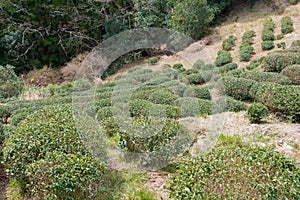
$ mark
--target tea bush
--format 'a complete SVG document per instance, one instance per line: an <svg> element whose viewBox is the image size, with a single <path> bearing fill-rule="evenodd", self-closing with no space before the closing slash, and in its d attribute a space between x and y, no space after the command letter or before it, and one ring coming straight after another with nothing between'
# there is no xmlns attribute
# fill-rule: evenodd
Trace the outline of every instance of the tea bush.
<svg viewBox="0 0 300 200"><path fill-rule="evenodd" d="M292 81L287 77L281 74L279 74L274 72L270 72L252 71L244 71L246 72L235 75L235 77L240 78L250 79L255 81L258 82L273 82L281 84L286 85L292 84Z"/></svg>
<svg viewBox="0 0 300 200"><path fill-rule="evenodd" d="M273 18L268 18L264 24L264 28L265 30L269 30L274 31L276 27L276 25L272 19Z"/></svg>
<svg viewBox="0 0 300 200"><path fill-rule="evenodd" d="M27 167L25 174L29 184L26 187L29 196L40 199L95 199L96 195L103 184L103 178L105 171L105 165L91 156L87 156L79 154L66 154L62 152L50 152L42 159L34 162Z"/></svg>
<svg viewBox="0 0 300 200"><path fill-rule="evenodd" d="M198 69L196 70L200 70L204 68L205 66L205 62L202 60L201 59L197 60L193 65L193 68Z"/></svg>
<svg viewBox="0 0 300 200"><path fill-rule="evenodd" d="M232 59L231 56L230 52L226 51L218 51L218 55L216 59L215 64L218 66L222 66L226 64L231 62Z"/></svg>
<svg viewBox="0 0 300 200"><path fill-rule="evenodd" d="M263 60L264 59L260 59L258 60L251 60L250 64L245 67L247 68L245 69L252 70L258 67L262 64Z"/></svg>
<svg viewBox="0 0 300 200"><path fill-rule="evenodd" d="M147 59L147 63L153 65L154 65L158 62L158 58L154 57Z"/></svg>
<svg viewBox="0 0 300 200"><path fill-rule="evenodd" d="M273 41L269 40L265 41L264 40L261 44L262 50L270 50L274 48L275 46Z"/></svg>
<svg viewBox="0 0 300 200"><path fill-rule="evenodd" d="M197 73L193 74L191 74L184 77L188 80L188 81L190 84L195 85L202 84L206 82L206 78L205 80L204 77L201 75L203 74Z"/></svg>
<svg viewBox="0 0 300 200"><path fill-rule="evenodd" d="M276 40L280 40L284 38L284 34L279 34L276 36Z"/></svg>
<svg viewBox="0 0 300 200"><path fill-rule="evenodd" d="M229 63L225 65L218 68L217 67L218 72L224 74L222 73L226 73L230 71L238 68L238 65L235 63Z"/></svg>
<svg viewBox="0 0 300 200"><path fill-rule="evenodd" d="M275 40L275 36L273 31L266 29L264 29L262 33L262 40L265 41L271 41Z"/></svg>
<svg viewBox="0 0 300 200"><path fill-rule="evenodd" d="M179 69L183 68L183 64L179 63L175 64L173 66L174 69Z"/></svg>
<svg viewBox="0 0 300 200"><path fill-rule="evenodd" d="M282 70L288 66L296 64L300 64L300 55L298 52L294 51L290 51L284 50L285 51L280 51L272 53L267 56L266 57L262 66L265 71L270 72L276 72L280 73Z"/></svg>
<svg viewBox="0 0 300 200"><path fill-rule="evenodd" d="M282 18L281 21L281 31L283 34L287 34L293 32L294 30L293 26L293 22L290 16L286 16Z"/></svg>
<svg viewBox="0 0 300 200"><path fill-rule="evenodd" d="M300 65L292 65L290 66L289 66L282 70L281 74L287 77L291 80L294 85L300 85Z"/></svg>
<svg viewBox="0 0 300 200"><path fill-rule="evenodd" d="M271 83L265 82L267 83L257 83L253 85L249 93L253 99L257 101L262 103L268 107L271 112L277 112L282 113L283 117L294 122L300 122L300 86L288 86L280 85L276 83Z"/></svg>
<svg viewBox="0 0 300 200"><path fill-rule="evenodd" d="M247 42L243 42L240 47L240 61L244 61L247 62L249 61L251 57L254 52L254 48L248 43Z"/></svg>
<svg viewBox="0 0 300 200"><path fill-rule="evenodd" d="M176 199L296 199L299 197L300 185L300 170L296 165L294 160L286 157L270 148L263 148L242 144L236 137L229 137L221 136L219 143L209 154L194 158L189 158L177 163L177 171L171 175L169 179L169 188L171 192L171 198Z"/></svg>
<svg viewBox="0 0 300 200"><path fill-rule="evenodd" d="M0 65L0 102L2 98L3 99L12 98L10 97L18 96L21 92L23 88L23 83L21 79L17 77L17 76L14 71L14 67L10 65L6 65L5 67Z"/></svg>
<svg viewBox="0 0 300 200"><path fill-rule="evenodd" d="M232 112L237 112L247 110L247 106L244 102L236 100L233 98L229 96L223 96L217 100L215 104L217 108L216 109L217 112L225 112L223 111Z"/></svg>
<svg viewBox="0 0 300 200"><path fill-rule="evenodd" d="M224 77L223 80L225 88L225 94L232 97L237 100L251 100L252 98L249 93L250 90L253 84L255 84L255 81L249 79L241 78L228 77Z"/></svg>
<svg viewBox="0 0 300 200"><path fill-rule="evenodd" d="M190 86L192 87L187 88L184 93L183 96L186 97L194 97L202 99L211 100L211 95L208 87L194 86Z"/></svg>
<svg viewBox="0 0 300 200"><path fill-rule="evenodd" d="M212 114L213 108L213 104L211 101L207 100L190 97L184 97L178 99L178 103L180 106L182 110L181 117L189 117L204 116Z"/></svg>
<svg viewBox="0 0 300 200"><path fill-rule="evenodd" d="M247 116L248 116L251 123L260 123L262 118L266 117L268 114L268 108L266 106L261 103L254 103L248 108L247 112Z"/></svg>
<svg viewBox="0 0 300 200"><path fill-rule="evenodd" d="M281 42L277 44L277 47L280 48L285 49L286 47L286 43L285 42Z"/></svg>
<svg viewBox="0 0 300 200"><path fill-rule="evenodd" d="M10 175L18 179L23 179L25 170L28 165L38 160L43 159L48 152L58 151L66 153L87 155L88 153L81 141L77 133L76 126L74 123L73 118L72 106L64 104L62 105L57 105L46 107L39 111L29 116L18 125L14 132L6 142L3 151L3 159L6 168Z"/></svg>
<svg viewBox="0 0 300 200"><path fill-rule="evenodd" d="M255 31L251 30L249 30L245 32L242 37L242 41L249 44L253 44L254 40L255 39L253 39L256 35Z"/></svg>
<svg viewBox="0 0 300 200"><path fill-rule="evenodd" d="M235 46L235 42L237 39L235 36L231 35L227 38L227 39L223 41L222 46L223 50L226 51L231 51L234 46Z"/></svg>

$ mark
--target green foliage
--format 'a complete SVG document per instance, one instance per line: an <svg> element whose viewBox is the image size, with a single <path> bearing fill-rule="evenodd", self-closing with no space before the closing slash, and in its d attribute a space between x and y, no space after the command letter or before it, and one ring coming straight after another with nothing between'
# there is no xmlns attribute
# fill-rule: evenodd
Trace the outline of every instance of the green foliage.
<svg viewBox="0 0 300 200"><path fill-rule="evenodd" d="M249 65L246 66L246 69L251 70L258 68L262 63L263 61L263 59L258 59L260 60L251 60Z"/></svg>
<svg viewBox="0 0 300 200"><path fill-rule="evenodd" d="M4 130L2 123L2 121L0 121L0 147L1 147L5 139Z"/></svg>
<svg viewBox="0 0 300 200"><path fill-rule="evenodd" d="M288 66L296 64L300 64L300 56L298 51L296 50L286 50L282 51L279 51L272 53L267 56L266 57L262 66L265 71L270 72L280 72L285 68Z"/></svg>
<svg viewBox="0 0 300 200"><path fill-rule="evenodd" d="M147 61L148 64L154 65L158 62L158 58L157 57L154 57L147 59Z"/></svg>
<svg viewBox="0 0 300 200"><path fill-rule="evenodd" d="M225 88L225 94L232 97L237 100L250 100L252 99L249 93L249 91L252 86L255 82L255 81L248 79L242 78L224 77L223 80Z"/></svg>
<svg viewBox="0 0 300 200"><path fill-rule="evenodd" d="M289 0L289 3L293 5L296 5L298 2L298 0Z"/></svg>
<svg viewBox="0 0 300 200"><path fill-rule="evenodd" d="M249 30L245 32L242 37L242 42L248 43L251 44L254 42L254 39L253 39L256 35L255 31L251 30Z"/></svg>
<svg viewBox="0 0 300 200"><path fill-rule="evenodd" d="M247 113L247 114L251 123L260 123L262 118L266 117L268 114L268 108L264 105L261 103L254 103L248 108Z"/></svg>
<svg viewBox="0 0 300 200"><path fill-rule="evenodd" d="M264 29L267 30L274 31L276 27L275 23L273 22L272 18L268 18L264 24Z"/></svg>
<svg viewBox="0 0 300 200"><path fill-rule="evenodd" d="M270 50L274 48L275 46L273 41L269 40L270 41L263 41L261 44L262 50Z"/></svg>
<svg viewBox="0 0 300 200"><path fill-rule="evenodd" d="M262 40L265 41L271 41L275 40L275 36L273 31L272 30L264 29L262 33Z"/></svg>
<svg viewBox="0 0 300 200"><path fill-rule="evenodd" d="M284 34L279 34L276 36L276 40L280 40L284 38Z"/></svg>
<svg viewBox="0 0 300 200"><path fill-rule="evenodd" d="M250 91L250 94L254 100L262 103L268 107L271 112L277 112L282 113L283 117L294 122L300 122L300 90L299 86L285 86L274 83L270 83L266 82L267 83L257 83L253 85Z"/></svg>
<svg viewBox="0 0 300 200"><path fill-rule="evenodd" d="M282 18L281 21L281 31L283 34L287 34L293 32L294 30L293 26L293 22L290 16L286 16Z"/></svg>
<svg viewBox="0 0 300 200"><path fill-rule="evenodd" d="M194 86L190 86L192 87L187 88L184 93L183 96L186 97L193 97L202 99L211 100L211 95L208 87Z"/></svg>
<svg viewBox="0 0 300 200"><path fill-rule="evenodd" d="M183 64L179 63L175 64L173 66L174 69L179 69L183 68Z"/></svg>
<svg viewBox="0 0 300 200"><path fill-rule="evenodd" d="M215 104L217 106L216 111L219 112L225 112L223 111L232 112L237 112L247 110L247 106L244 102L236 100L233 98L229 96L221 96L223 97L219 98Z"/></svg>
<svg viewBox="0 0 300 200"><path fill-rule="evenodd" d="M193 74L187 75L184 77L187 79L190 84L195 85L206 83L204 82L206 81L202 75L203 74L197 73Z"/></svg>
<svg viewBox="0 0 300 200"><path fill-rule="evenodd" d="M232 59L231 56L230 52L226 51L218 51L218 55L216 59L215 64L218 66L222 66L231 62Z"/></svg>
<svg viewBox="0 0 300 200"><path fill-rule="evenodd" d="M288 77L292 82L295 85L300 85L300 65L292 65L290 66L289 66L282 70L281 74Z"/></svg>
<svg viewBox="0 0 300 200"><path fill-rule="evenodd" d="M281 42L277 44L277 47L280 48L285 49L286 47L286 43L285 42Z"/></svg>
<svg viewBox="0 0 300 200"><path fill-rule="evenodd" d="M213 104L212 102L208 100L195 98L191 97L181 97L183 98L179 98L178 102L182 109L181 117L195 117L204 116L212 114Z"/></svg>
<svg viewBox="0 0 300 200"><path fill-rule="evenodd" d="M217 67L218 72L224 74L222 73L226 73L230 71L238 68L238 65L235 63L229 63L225 65L218 68Z"/></svg>
<svg viewBox="0 0 300 200"><path fill-rule="evenodd" d="M231 51L234 46L235 46L235 42L237 39L235 36L231 35L227 38L227 39L223 41L222 46L223 50L226 51Z"/></svg>
<svg viewBox="0 0 300 200"><path fill-rule="evenodd" d="M186 0L184 1L176 1L176 3L173 9L172 10L172 16L169 22L172 28L177 31L185 33L195 39L199 39L205 35L206 34L209 27L209 24L213 21L214 17L214 13L212 9L208 7L207 2L206 0Z"/></svg>
<svg viewBox="0 0 300 200"><path fill-rule="evenodd" d="M38 160L43 159L48 152L57 151L73 154L80 154L87 155L87 151L79 138L73 119L73 113L70 105L59 105L47 107L29 116L18 125L14 132L6 143L3 152L3 159L7 170L12 177L15 177L20 180L24 175L25 170L28 164L30 164Z"/></svg>
<svg viewBox="0 0 300 200"><path fill-rule="evenodd" d="M67 154L60 152L48 152L44 158L29 165L26 170L25 174L28 181L27 190L29 195L39 199L94 199L102 185L103 184L102 179L104 173L105 167L102 163L91 156L86 156L79 154Z"/></svg>
<svg viewBox="0 0 300 200"><path fill-rule="evenodd" d="M249 61L251 57L254 52L254 48L247 42L243 42L240 47L239 52L240 50L240 61L244 61L247 62Z"/></svg>
<svg viewBox="0 0 300 200"><path fill-rule="evenodd" d="M291 45L291 48L300 47L300 40L294 40Z"/></svg>
<svg viewBox="0 0 300 200"><path fill-rule="evenodd" d="M23 84L21 79L17 77L17 76L14 71L14 67L10 65L6 65L5 67L0 65L0 102L1 100L1 99L5 99L10 98L16 96L20 94L23 88Z"/></svg>
<svg viewBox="0 0 300 200"><path fill-rule="evenodd" d="M221 136L219 144L209 154L199 157L186 159L178 163L177 171L170 176L169 181L169 188L171 192L171 198L176 199L285 199L296 199L299 197L300 183L300 170L296 165L294 160L286 157L270 148L262 148L254 146L246 145L241 144L240 140L237 136L231 137Z"/></svg>

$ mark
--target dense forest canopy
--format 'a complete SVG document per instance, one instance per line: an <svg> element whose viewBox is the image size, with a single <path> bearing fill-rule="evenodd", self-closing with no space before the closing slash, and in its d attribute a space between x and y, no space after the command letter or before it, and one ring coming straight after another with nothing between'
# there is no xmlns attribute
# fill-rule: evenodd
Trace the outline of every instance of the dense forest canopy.
<svg viewBox="0 0 300 200"><path fill-rule="evenodd" d="M235 0L183 0L125 0L103 1L95 1L69 0L65 1L57 0L48 1L28 0L0 0L0 64L11 64L16 66L16 72L22 72L41 67L45 65L54 67L61 66L72 58L80 53L90 50L100 42L105 39L120 32L134 28L161 27L171 28L189 35L195 39L199 39L208 33L208 29L220 18L218 18Z"/></svg>

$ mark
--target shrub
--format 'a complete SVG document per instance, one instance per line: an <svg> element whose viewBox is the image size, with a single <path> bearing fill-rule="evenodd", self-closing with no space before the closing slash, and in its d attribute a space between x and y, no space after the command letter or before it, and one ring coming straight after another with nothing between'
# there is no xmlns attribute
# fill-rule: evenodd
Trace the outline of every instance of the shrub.
<svg viewBox="0 0 300 200"><path fill-rule="evenodd" d="M227 38L227 39L223 41L222 46L222 47L224 51L228 51L233 50L231 49L235 46L235 42L237 38L235 36L231 35Z"/></svg>
<svg viewBox="0 0 300 200"><path fill-rule="evenodd" d="M173 67L175 69L179 69L183 68L183 64L179 63L178 64L174 64Z"/></svg>
<svg viewBox="0 0 300 200"><path fill-rule="evenodd" d="M240 47L240 61L244 61L247 62L249 61L251 57L254 52L254 48L248 43L247 42L243 42Z"/></svg>
<svg viewBox="0 0 300 200"><path fill-rule="evenodd" d="M300 47L300 40L296 40L292 42L291 47L291 48L296 47Z"/></svg>
<svg viewBox="0 0 300 200"><path fill-rule="evenodd" d="M298 0L289 0L289 3L293 5L296 5L298 2Z"/></svg>
<svg viewBox="0 0 300 200"><path fill-rule="evenodd" d="M244 102L236 100L234 98L227 96L223 96L217 100L215 104L217 113L218 112L225 112L223 111L232 112L237 112L247 110L247 106Z"/></svg>
<svg viewBox="0 0 300 200"><path fill-rule="evenodd" d="M1 148L3 143L5 139L4 131L2 123L2 121L0 121L0 148Z"/></svg>
<svg viewBox="0 0 300 200"><path fill-rule="evenodd" d="M225 94L232 97L237 100L250 100L252 99L249 93L250 90L255 81L249 79L239 78L228 77L224 77L223 80L225 88Z"/></svg>
<svg viewBox="0 0 300 200"><path fill-rule="evenodd" d="M18 125L14 132L6 143L5 147L3 150L3 160L9 174L18 179L22 179L27 165L44 158L47 152L57 151L73 154L80 154L87 155L88 153L80 139L76 129L76 126L73 120L73 113L70 105L57 105L53 106L47 107L29 116Z"/></svg>
<svg viewBox="0 0 300 200"><path fill-rule="evenodd" d="M251 70L252 70L260 66L262 62L262 60L260 59L258 60L254 60L250 61L250 64L246 66L246 69Z"/></svg>
<svg viewBox="0 0 300 200"><path fill-rule="evenodd" d="M300 86L286 86L280 85L276 83L270 83L266 82L264 83L257 83L253 85L250 91L251 97L255 100L262 103L268 107L270 111L282 113L283 117L294 122L300 122Z"/></svg>
<svg viewBox="0 0 300 200"><path fill-rule="evenodd" d="M248 108L247 112L247 116L248 116L251 123L260 123L262 118L266 117L268 114L268 108L266 106L261 103L254 103Z"/></svg>
<svg viewBox="0 0 300 200"><path fill-rule="evenodd" d="M262 49L263 50L270 50L274 48L275 47L274 42L270 40L271 41L264 41L261 43Z"/></svg>
<svg viewBox="0 0 300 200"><path fill-rule="evenodd" d="M280 40L284 38L284 34L279 34L276 36L276 40Z"/></svg>
<svg viewBox="0 0 300 200"><path fill-rule="evenodd" d="M268 18L264 24L264 28L265 30L269 30L274 31L276 27L275 23L273 22L272 18Z"/></svg>
<svg viewBox="0 0 300 200"><path fill-rule="evenodd" d="M238 68L238 65L235 63L229 63L225 65L218 68L216 69L220 72L218 73L226 73L230 71Z"/></svg>
<svg viewBox="0 0 300 200"><path fill-rule="evenodd" d="M265 71L270 72L280 72L285 68L288 66L296 64L300 64L300 56L298 52L296 52L284 50L285 51L280 51L272 53L267 56L266 57L262 66Z"/></svg>
<svg viewBox="0 0 300 200"><path fill-rule="evenodd" d="M193 65L193 69L194 68L198 70L201 70L204 66L205 68L205 62L202 60L201 59L197 60Z"/></svg>
<svg viewBox="0 0 300 200"><path fill-rule="evenodd" d="M300 85L300 65L291 65L293 66L289 66L284 69L283 70L281 73L282 75L286 76L291 80L294 85Z"/></svg>
<svg viewBox="0 0 300 200"><path fill-rule="evenodd" d="M216 59L215 64L218 66L222 66L226 64L231 62L232 59L231 56L230 52L226 51L218 51L218 55Z"/></svg>
<svg viewBox="0 0 300 200"><path fill-rule="evenodd" d="M300 185L300 170L296 165L294 160L286 157L270 148L262 148L254 146L242 144L236 136L230 137L221 136L219 140L219 144L209 153L199 157L186 159L177 163L177 171L170 175L169 182L170 195L172 199L262 199L297 199L299 195Z"/></svg>
<svg viewBox="0 0 300 200"><path fill-rule="evenodd" d="M247 72L243 75L240 77L243 78L250 79L255 81L258 82L273 82L281 84L286 85L292 84L291 80L287 77L277 73L271 72L270 72L252 71L251 72Z"/></svg>
<svg viewBox="0 0 300 200"><path fill-rule="evenodd" d="M158 58L154 57L147 59L147 63L153 65L157 63L158 62Z"/></svg>
<svg viewBox="0 0 300 200"><path fill-rule="evenodd" d="M200 72L196 69L194 68L190 68L192 69L188 69L182 74L187 75L196 74Z"/></svg>
<svg viewBox="0 0 300 200"><path fill-rule="evenodd" d="M205 83L206 82L203 76L201 75L203 74L197 73L195 74L191 74L186 76L186 78L190 84L196 85Z"/></svg>
<svg viewBox="0 0 300 200"><path fill-rule="evenodd" d="M183 96L186 97L194 97L202 99L211 100L211 95L209 90L208 87L194 86L190 86L192 87L187 88L184 93Z"/></svg>
<svg viewBox="0 0 300 200"><path fill-rule="evenodd" d="M14 67L10 65L6 65L5 67L0 65L0 102L1 100L1 99L5 99L10 98L16 96L20 94L23 88L23 84L21 79L18 78L14 71Z"/></svg>
<svg viewBox="0 0 300 200"><path fill-rule="evenodd" d="M292 32L294 31L293 24L292 20L290 16L286 16L282 18L281 21L281 31L283 34L287 34Z"/></svg>
<svg viewBox="0 0 300 200"><path fill-rule="evenodd" d="M262 33L262 40L265 41L273 41L275 39L274 32L270 30L266 29L264 29Z"/></svg>
<svg viewBox="0 0 300 200"><path fill-rule="evenodd" d="M193 117L204 116L212 114L213 104L211 101L207 100L190 97L184 97L178 99L178 103L182 109L181 117Z"/></svg>
<svg viewBox="0 0 300 200"><path fill-rule="evenodd" d="M44 159L39 160L29 165L26 170L25 174L28 181L27 190L30 196L40 199L94 199L103 183L103 177L105 170L105 166L91 156L86 156L78 154L67 154L60 152L49 152Z"/></svg>
<svg viewBox="0 0 300 200"><path fill-rule="evenodd" d="M253 39L256 35L255 31L251 30L249 30L245 32L242 37L242 41L246 43L251 44L254 42L254 39Z"/></svg>
<svg viewBox="0 0 300 200"><path fill-rule="evenodd" d="M286 47L286 43L285 42L281 42L277 44L277 47L280 48L285 49Z"/></svg>

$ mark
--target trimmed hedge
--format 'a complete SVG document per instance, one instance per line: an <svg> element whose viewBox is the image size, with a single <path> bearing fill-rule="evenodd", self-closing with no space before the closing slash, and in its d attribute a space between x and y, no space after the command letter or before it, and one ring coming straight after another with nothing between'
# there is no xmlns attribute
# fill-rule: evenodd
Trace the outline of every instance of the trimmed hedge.
<svg viewBox="0 0 300 200"><path fill-rule="evenodd" d="M44 158L48 152L57 151L66 153L87 155L88 153L81 141L74 123L73 118L72 105L58 105L46 107L39 111L29 116L18 125L14 132L6 142L5 148L3 150L3 160L8 173L19 180L24 178L24 173L27 166L28 165L36 161Z"/></svg>
<svg viewBox="0 0 300 200"><path fill-rule="evenodd" d="M222 73L226 73L230 71L238 68L238 65L235 63L229 63L216 69L217 70L219 71L217 72L224 74Z"/></svg>
<svg viewBox="0 0 300 200"><path fill-rule="evenodd" d="M273 31L266 29L264 29L262 33L262 40L265 41L271 41L275 40L275 36Z"/></svg>
<svg viewBox="0 0 300 200"><path fill-rule="evenodd" d="M281 74L287 77L291 80L294 85L300 85L300 65L292 65L290 66L289 66L282 70Z"/></svg>
<svg viewBox="0 0 300 200"><path fill-rule="evenodd" d="M270 50L274 48L275 46L273 41L269 40L265 41L264 40L261 44L262 50Z"/></svg>
<svg viewBox="0 0 300 200"><path fill-rule="evenodd" d="M222 46L223 50L226 51L231 51L234 46L235 46L235 42L237 39L235 36L231 35L227 38L227 39L223 41Z"/></svg>
<svg viewBox="0 0 300 200"><path fill-rule="evenodd" d="M282 18L281 21L281 31L283 34L287 34L293 32L294 30L293 26L293 22L290 16L286 16Z"/></svg>
<svg viewBox="0 0 300 200"><path fill-rule="evenodd" d="M254 86L255 82L255 81L249 79L241 78L227 77L223 77L223 81L225 88L225 94L232 97L237 100L251 100L252 98L249 93L250 90L253 84Z"/></svg>
<svg viewBox="0 0 300 200"><path fill-rule="evenodd" d="M203 74L197 73L193 74L191 74L184 77L188 80L188 81L190 84L195 85L204 84L206 81L202 75Z"/></svg>
<svg viewBox="0 0 300 200"><path fill-rule="evenodd" d="M249 30L245 32L242 37L242 41L249 44L253 44L254 40L255 39L253 39L256 35L255 31L251 30Z"/></svg>
<svg viewBox="0 0 300 200"><path fill-rule="evenodd" d="M251 145L242 144L238 136L230 137L221 136L219 144L210 152L196 158L191 158L185 159L176 163L176 169L175 173L171 174L168 181L169 185L170 195L171 199L298 199L300 188L300 170L295 161L275 151L271 148L263 148Z"/></svg>
<svg viewBox="0 0 300 200"><path fill-rule="evenodd" d="M278 112L282 113L285 118L294 122L300 122L300 86L286 86L280 85L276 83L265 83L257 83L252 86L250 93L251 97L255 100L262 103L268 107L272 112Z"/></svg>
<svg viewBox="0 0 300 200"><path fill-rule="evenodd" d="M254 48L248 43L247 42L243 42L240 47L240 61L244 61L247 62L249 61L251 57L254 52Z"/></svg>
<svg viewBox="0 0 300 200"><path fill-rule="evenodd" d="M233 98L229 96L223 96L217 100L215 104L217 108L216 109L217 112L225 112L223 111L232 112L238 112L247 110L247 106L244 102L236 100Z"/></svg>
<svg viewBox="0 0 300 200"><path fill-rule="evenodd" d="M192 87L187 88L184 93L183 96L186 97L193 97L202 99L211 100L211 95L208 87L194 86L190 86Z"/></svg>
<svg viewBox="0 0 300 200"><path fill-rule="evenodd" d="M204 116L212 114L213 104L212 102L208 100L195 98L191 97L184 97L178 99L178 103L180 106L182 110L181 117L191 117Z"/></svg>
<svg viewBox="0 0 300 200"><path fill-rule="evenodd" d="M48 152L44 159L39 160L29 165L26 170L25 175L28 182L26 186L28 193L28 195L38 199L95 199L101 187L104 183L103 177L106 169L102 163L90 156L86 156L78 154L67 154L60 152Z"/></svg>
<svg viewBox="0 0 300 200"><path fill-rule="evenodd" d="M260 123L262 118L266 117L268 114L268 108L266 106L261 103L254 103L248 108L247 112L247 116L248 116L251 123Z"/></svg>
<svg viewBox="0 0 300 200"><path fill-rule="evenodd" d="M285 50L283 51L279 51L272 53L267 56L266 57L262 66L265 71L270 72L280 72L285 68L288 66L296 64L300 64L300 56L299 52L292 50L293 51Z"/></svg>
<svg viewBox="0 0 300 200"><path fill-rule="evenodd" d="M218 51L218 55L216 59L215 64L218 66L222 66L226 64L231 62L232 59L231 56L230 52L226 51Z"/></svg>
<svg viewBox="0 0 300 200"><path fill-rule="evenodd" d="M287 77L277 73L271 72L252 71L251 71L247 72L244 72L246 73L240 75L239 78L244 78L253 80L257 82L273 82L281 84L286 85L292 84L292 81Z"/></svg>

